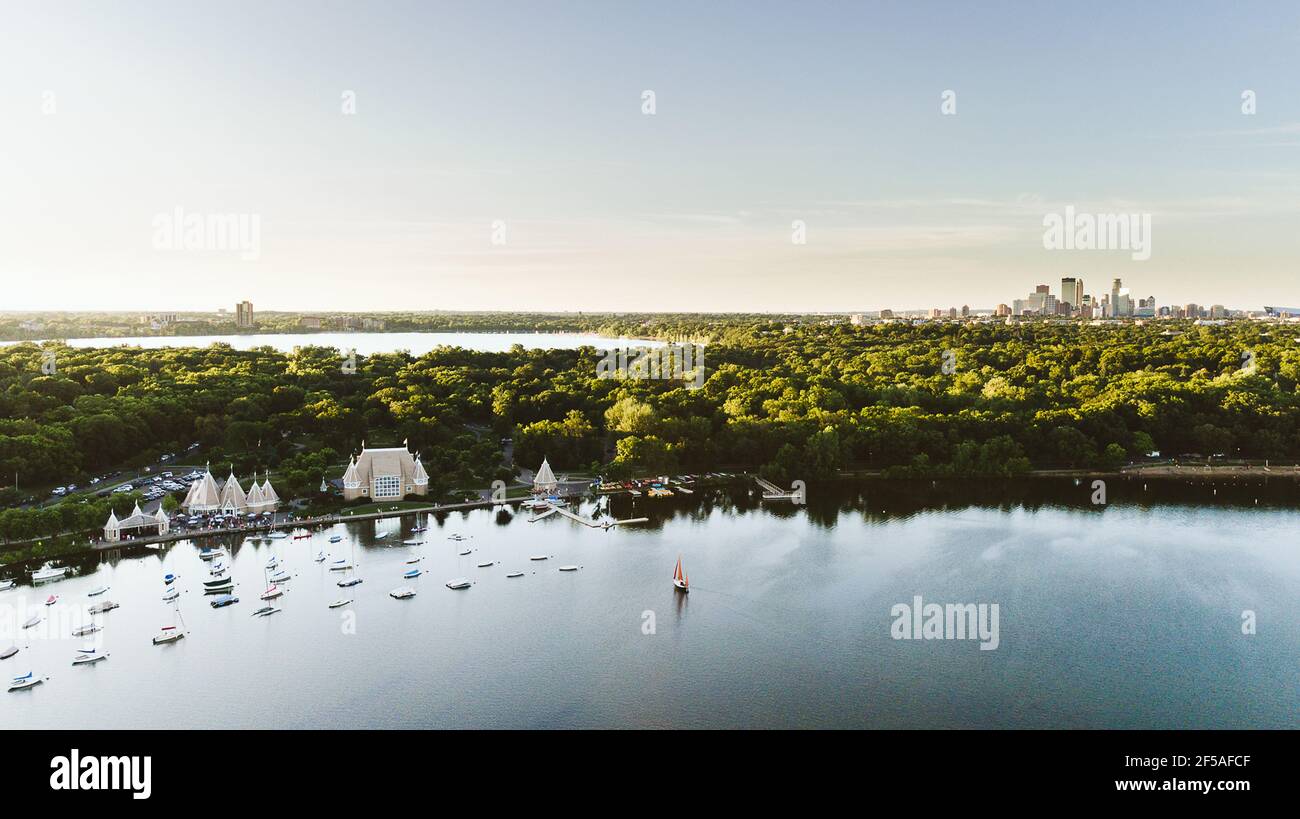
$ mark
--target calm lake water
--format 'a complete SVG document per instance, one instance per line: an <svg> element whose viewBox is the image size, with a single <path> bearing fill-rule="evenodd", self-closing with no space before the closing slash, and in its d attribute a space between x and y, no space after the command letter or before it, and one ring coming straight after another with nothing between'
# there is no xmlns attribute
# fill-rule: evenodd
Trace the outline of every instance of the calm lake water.
<svg viewBox="0 0 1300 819"><path fill-rule="evenodd" d="M216 343L228 344L235 349L245 350L266 346L285 352L304 346L332 347L344 351L355 349L358 354L365 355L406 350L415 355L422 355L439 346L447 345L483 352L505 352L517 343L528 349L575 349L584 345L602 349L620 347L659 347L664 343L659 341L608 337L590 334L568 333L468 333L461 332L429 333L323 332L321 333L185 336L108 337L68 339L66 343L73 347L107 347L127 345L150 349L177 347L204 347Z"/></svg>
<svg viewBox="0 0 1300 819"><path fill-rule="evenodd" d="M1088 505L1089 488L1063 484L958 488L895 484L847 490L811 490L808 507L759 502L742 490L660 500L615 500L614 515L649 514L651 524L602 532L556 516L530 524L527 513L459 512L433 519L422 546L405 546L414 518L340 525L306 540L230 541L238 604L212 610L200 587L208 572L195 544L184 540L161 552L103 553L76 563L77 577L0 593L0 648L16 642L20 655L0 662L0 673L35 671L51 679L30 691L0 694L0 726L21 728L854 727L1296 728L1300 726L1300 562L1296 483L1278 481L1271 487L1233 486L1112 487L1109 508ZM999 603L999 646L987 651L971 640L894 640L891 608L918 595L930 603ZM84 605L107 598L121 603L97 638L111 658L94 666L70 666L76 648L91 641L66 636ZM293 573L277 615L254 619L266 559L275 553ZM149 640L174 615L161 597L167 572L177 574L186 639L156 647ZM311 560L321 548L342 556L355 545L363 584L345 591L335 587L340 575ZM64 632L49 638L14 629L37 609L53 618L66 609ZM416 598L399 602L388 596L415 555L423 558ZM680 553L692 582L690 595L676 594L669 580ZM474 581L469 591L449 591L443 584L460 575ZM1255 612L1257 634L1241 633L1245 610ZM340 595L356 598L345 610L326 608ZM39 605L51 593L63 600L51 610ZM112 587L103 598L85 596L100 584Z"/></svg>

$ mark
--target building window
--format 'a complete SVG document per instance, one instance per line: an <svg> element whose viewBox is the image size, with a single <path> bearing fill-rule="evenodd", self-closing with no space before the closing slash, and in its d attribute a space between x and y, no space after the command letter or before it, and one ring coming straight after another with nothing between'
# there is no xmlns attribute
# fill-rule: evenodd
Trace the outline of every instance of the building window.
<svg viewBox="0 0 1300 819"><path fill-rule="evenodd" d="M400 495L400 476L379 476L374 479L373 494L374 497L396 497Z"/></svg>

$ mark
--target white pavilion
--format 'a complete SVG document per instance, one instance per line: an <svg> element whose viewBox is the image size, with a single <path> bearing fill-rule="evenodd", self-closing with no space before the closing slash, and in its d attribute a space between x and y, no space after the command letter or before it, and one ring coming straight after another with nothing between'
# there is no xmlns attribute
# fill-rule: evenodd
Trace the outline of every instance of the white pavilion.
<svg viewBox="0 0 1300 819"><path fill-rule="evenodd" d="M536 474L533 483L533 492L548 495L554 494L558 488L558 482L545 456L542 463Z"/></svg>
<svg viewBox="0 0 1300 819"><path fill-rule="evenodd" d="M160 505L156 513L152 515L144 513L137 502L131 514L123 519L118 519L111 509L110 516L104 527L104 540L109 541L120 541L124 535L159 535L166 534L169 530L169 519Z"/></svg>
<svg viewBox="0 0 1300 819"><path fill-rule="evenodd" d="M210 469L206 469L203 477L193 483L181 507L189 513L218 512L229 514L238 514L274 511L281 500L269 482L269 472L260 486L257 482L255 475L248 491L243 490L232 469L229 477L219 485L212 475Z"/></svg>

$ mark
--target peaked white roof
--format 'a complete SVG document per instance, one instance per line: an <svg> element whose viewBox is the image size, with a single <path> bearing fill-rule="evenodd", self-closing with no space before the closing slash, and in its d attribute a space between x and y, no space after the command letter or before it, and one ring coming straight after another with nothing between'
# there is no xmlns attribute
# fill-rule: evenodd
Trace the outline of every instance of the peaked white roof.
<svg viewBox="0 0 1300 819"><path fill-rule="evenodd" d="M193 484L184 505L188 511L212 511L221 508L221 491L211 473L209 468L205 468L205 475Z"/></svg>
<svg viewBox="0 0 1300 819"><path fill-rule="evenodd" d="M545 456L543 461L535 476L534 485L537 488L553 488L558 485L556 478Z"/></svg>
<svg viewBox="0 0 1300 819"><path fill-rule="evenodd" d="M247 497L234 474L233 469L221 490L220 500L220 508L227 509L241 510L247 507Z"/></svg>
<svg viewBox="0 0 1300 819"><path fill-rule="evenodd" d="M251 508L259 507L265 504L262 491L257 483L254 475L252 483L246 497L246 505Z"/></svg>
<svg viewBox="0 0 1300 819"><path fill-rule="evenodd" d="M421 461L418 452L414 457L415 464L414 481L417 485L427 484L429 480L428 475Z"/></svg>
<svg viewBox="0 0 1300 819"><path fill-rule="evenodd" d="M360 481L356 464L355 456L351 456L348 467L342 479L345 486L355 486L359 485Z"/></svg>
<svg viewBox="0 0 1300 819"><path fill-rule="evenodd" d="M263 498L263 502L268 505L278 503L280 499L269 481L269 474L268 472L261 489L261 493Z"/></svg>

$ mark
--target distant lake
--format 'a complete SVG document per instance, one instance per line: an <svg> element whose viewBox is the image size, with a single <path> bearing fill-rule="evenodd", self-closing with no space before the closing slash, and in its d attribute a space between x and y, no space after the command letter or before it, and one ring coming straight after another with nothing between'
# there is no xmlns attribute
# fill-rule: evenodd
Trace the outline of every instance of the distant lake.
<svg viewBox="0 0 1300 819"><path fill-rule="evenodd" d="M304 540L226 539L238 604L214 611L201 591L209 569L190 540L157 551L124 549L73 560L69 580L0 592L0 647L19 646L0 671L49 675L50 681L29 691L0 695L0 725L18 728L526 728L559 727L1300 728L1300 639L1296 483L1234 481L1218 486L1115 480L1107 508L1090 505L1091 486L1062 482L877 483L846 491L810 485L807 506L760 502L751 490L704 491L688 496L581 502L579 515L649 516L649 523L601 532L555 515L530 524L530 515L481 509L436 515L425 534L412 533L415 517L340 524ZM1000 604L998 648L983 651L974 640L894 640L892 609L917 597L934 604ZM173 645L153 646L149 639L176 616L161 598L166 573L176 573L186 638ZM292 574L274 617L254 618L271 554ZM69 636L85 605L106 598L122 603L92 639ZM333 560L355 553L364 584L343 590L318 552ZM97 643L111 658L95 666L71 666L77 648ZM65 621L55 633L17 628L32 613ZM689 596L674 591L670 579L679 554L691 579ZM413 600L394 600L388 591L408 583L419 591ZM1257 618L1257 634L1243 634L1243 611ZM471 589L451 592L446 582L468 577ZM340 610L326 605L339 596L355 600ZM426 573L417 580L401 579L415 565ZM102 598L86 594L101 584L112 587Z"/></svg>
<svg viewBox="0 0 1300 819"><path fill-rule="evenodd" d="M344 351L355 350L360 356L406 350L415 355L422 355L439 346L453 346L480 352L505 352L518 343L527 349L574 349L584 346L606 349L618 347L663 347L663 341L607 337L593 334L570 333L378 332L323 332L319 333L76 338L65 341L69 346L78 348L130 346L152 349L183 347L205 347L215 343L227 344L239 351L268 346L283 352L291 352L295 347L316 346L332 347Z"/></svg>

